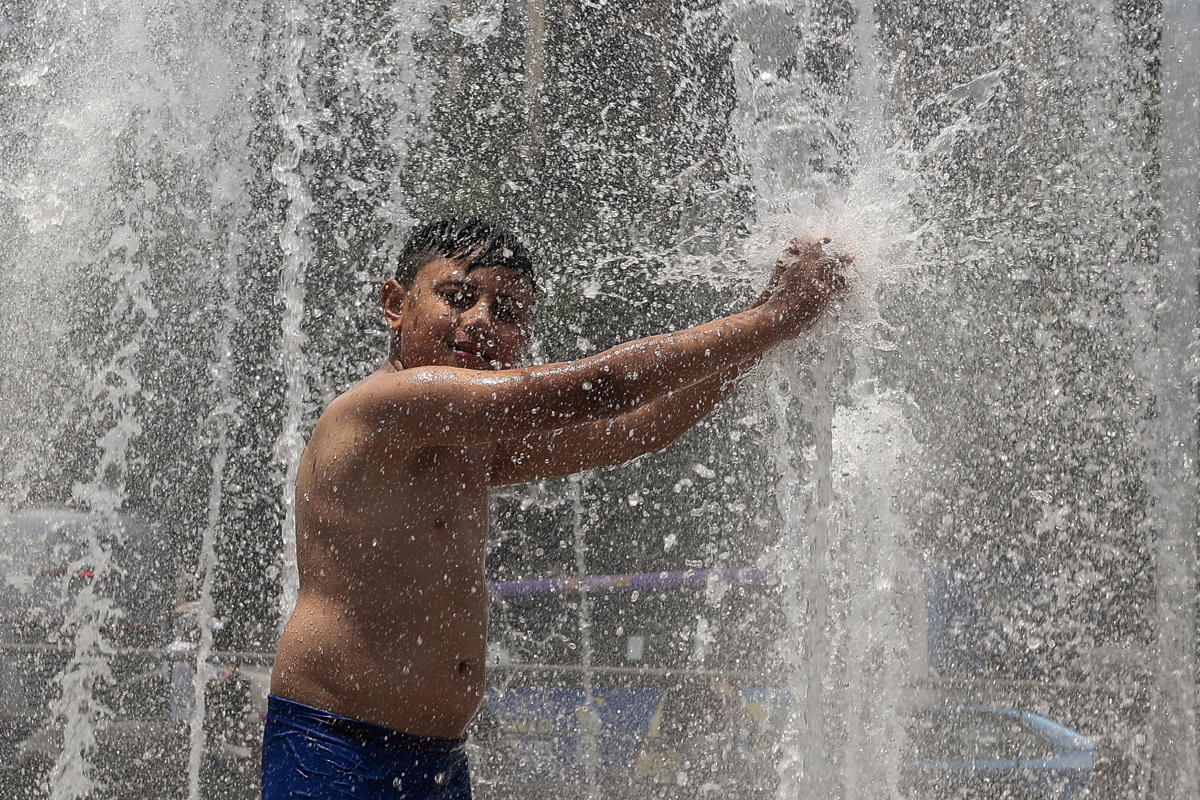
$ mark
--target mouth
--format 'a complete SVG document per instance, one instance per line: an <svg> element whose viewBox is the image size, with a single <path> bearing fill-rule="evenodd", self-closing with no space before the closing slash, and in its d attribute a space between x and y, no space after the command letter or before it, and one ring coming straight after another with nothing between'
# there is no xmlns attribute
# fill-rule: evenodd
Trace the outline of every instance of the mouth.
<svg viewBox="0 0 1200 800"><path fill-rule="evenodd" d="M495 368L493 360L487 357L484 350L469 342L455 342L452 349L464 367L471 369L488 370Z"/></svg>

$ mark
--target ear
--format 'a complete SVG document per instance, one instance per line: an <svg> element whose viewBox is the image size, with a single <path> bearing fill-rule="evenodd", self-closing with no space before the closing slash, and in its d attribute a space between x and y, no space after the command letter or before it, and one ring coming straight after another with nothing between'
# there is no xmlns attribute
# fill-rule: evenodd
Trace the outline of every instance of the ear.
<svg viewBox="0 0 1200 800"><path fill-rule="evenodd" d="M400 329L402 316L407 293L407 289L395 279L389 279L382 284L381 291L381 303L386 325L394 332L398 333Z"/></svg>

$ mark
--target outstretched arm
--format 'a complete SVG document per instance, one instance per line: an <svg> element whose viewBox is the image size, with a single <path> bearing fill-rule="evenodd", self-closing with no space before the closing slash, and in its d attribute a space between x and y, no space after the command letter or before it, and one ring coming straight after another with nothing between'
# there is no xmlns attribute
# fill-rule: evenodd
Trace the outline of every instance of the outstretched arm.
<svg viewBox="0 0 1200 800"><path fill-rule="evenodd" d="M336 401L345 409L413 444L454 445L521 439L536 434L621 416L717 374L733 370L783 340L795 337L813 324L838 290L838 263L814 244L792 243L782 260L767 298L742 312L679 332L636 340L578 361L514 370L480 372L442 367L410 369L391 374L377 374Z"/></svg>
<svg viewBox="0 0 1200 800"><path fill-rule="evenodd" d="M741 378L759 362L754 357L733 368L706 378L681 390L671 392L636 410L611 419L570 426L552 431L534 433L522 438L500 442L494 459L489 482L491 486L501 486L562 477L591 469L618 465L638 456L662 449L672 443L706 416L736 389ZM767 303L786 265L782 260L776 267L765 289L750 307L755 308Z"/></svg>

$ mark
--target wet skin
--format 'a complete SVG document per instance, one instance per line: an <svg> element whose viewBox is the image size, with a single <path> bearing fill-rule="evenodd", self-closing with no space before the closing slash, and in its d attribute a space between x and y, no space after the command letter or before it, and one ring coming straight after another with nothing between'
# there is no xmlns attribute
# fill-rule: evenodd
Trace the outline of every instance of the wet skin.
<svg viewBox="0 0 1200 800"><path fill-rule="evenodd" d="M297 486L297 537L300 589L297 605L280 642L272 677L273 694L417 736L461 737L483 697L488 605L484 568L489 487L561 476L623 461L673 442L734 389L737 377L770 347L807 330L842 289L836 263L816 243L792 242L761 298L746 311L688 330L634 341L578 361L517 369L513 367L528 344L534 293L528 278L507 268L471 267L468 260L439 258L421 268L408 288L390 280L382 288L383 313L394 338L387 363L332 402L319 420L301 460Z"/></svg>

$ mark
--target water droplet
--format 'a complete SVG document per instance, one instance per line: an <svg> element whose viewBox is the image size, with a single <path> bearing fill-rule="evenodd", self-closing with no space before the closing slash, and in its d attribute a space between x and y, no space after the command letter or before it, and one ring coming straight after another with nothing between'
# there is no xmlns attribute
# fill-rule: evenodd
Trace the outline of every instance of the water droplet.
<svg viewBox="0 0 1200 800"><path fill-rule="evenodd" d="M393 779L392 786L397 790L402 790L402 783L401 779L397 777Z"/></svg>
<svg viewBox="0 0 1200 800"><path fill-rule="evenodd" d="M440 785L445 782L445 773L439 772L434 777L435 782Z"/></svg>

